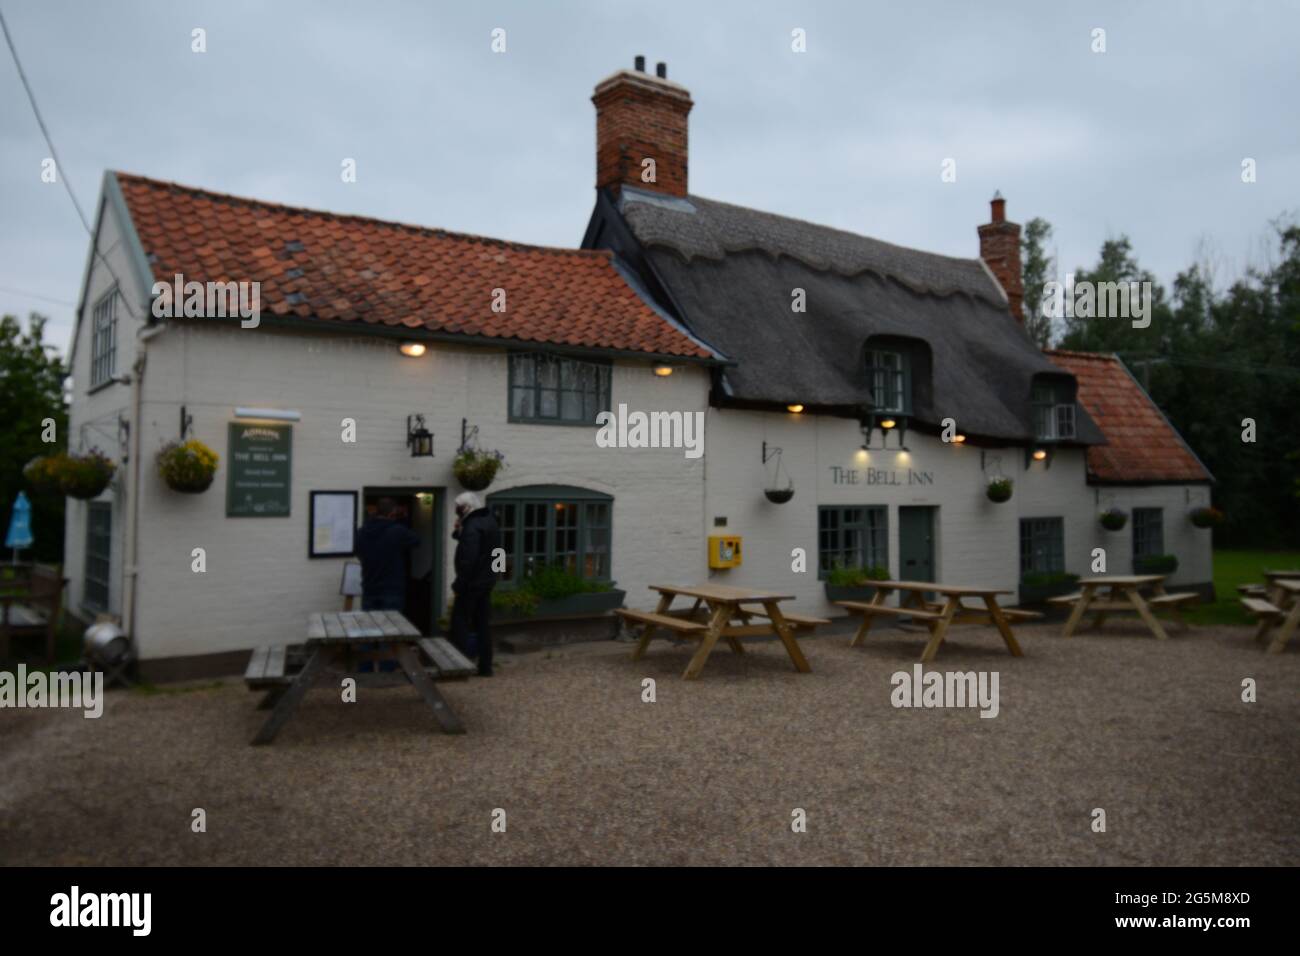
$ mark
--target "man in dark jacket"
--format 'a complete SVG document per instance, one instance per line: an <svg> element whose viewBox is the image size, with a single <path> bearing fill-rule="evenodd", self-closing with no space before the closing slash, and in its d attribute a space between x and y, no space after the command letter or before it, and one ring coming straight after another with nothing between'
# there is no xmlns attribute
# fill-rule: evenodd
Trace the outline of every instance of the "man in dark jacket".
<svg viewBox="0 0 1300 956"><path fill-rule="evenodd" d="M452 536L458 541L454 556L455 576L452 587L455 596L451 618L452 641L465 652L469 647L469 634L475 635L478 655L478 672L480 676L492 676L493 648L489 631L490 617L490 594L497 580L497 572L493 570L495 555L500 546L500 531L494 516L473 493L466 492L455 498L456 526Z"/></svg>
<svg viewBox="0 0 1300 956"><path fill-rule="evenodd" d="M377 502L376 515L367 519L356 535L355 549L362 566L362 610L403 610L405 605L410 552L420 544L419 536L395 519L396 503L392 498L384 497Z"/></svg>

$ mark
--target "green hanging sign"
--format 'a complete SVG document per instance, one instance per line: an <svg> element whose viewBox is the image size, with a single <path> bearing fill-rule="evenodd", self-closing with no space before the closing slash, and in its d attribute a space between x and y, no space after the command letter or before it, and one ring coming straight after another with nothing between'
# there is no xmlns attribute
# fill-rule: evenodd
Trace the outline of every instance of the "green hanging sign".
<svg viewBox="0 0 1300 956"><path fill-rule="evenodd" d="M227 517L281 517L290 515L291 485L292 425L233 422L229 424L227 502Z"/></svg>

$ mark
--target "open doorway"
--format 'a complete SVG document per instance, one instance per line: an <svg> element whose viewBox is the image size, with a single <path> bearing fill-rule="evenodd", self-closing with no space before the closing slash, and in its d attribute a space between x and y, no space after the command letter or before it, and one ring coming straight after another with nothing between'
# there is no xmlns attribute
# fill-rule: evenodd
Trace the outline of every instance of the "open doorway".
<svg viewBox="0 0 1300 956"><path fill-rule="evenodd" d="M404 614L424 635L437 634L437 622L442 612L442 557L443 553L442 488L383 487L366 487L363 491L363 520L375 515L380 497L392 498L396 506L394 518L408 527L420 537L420 544L410 554Z"/></svg>

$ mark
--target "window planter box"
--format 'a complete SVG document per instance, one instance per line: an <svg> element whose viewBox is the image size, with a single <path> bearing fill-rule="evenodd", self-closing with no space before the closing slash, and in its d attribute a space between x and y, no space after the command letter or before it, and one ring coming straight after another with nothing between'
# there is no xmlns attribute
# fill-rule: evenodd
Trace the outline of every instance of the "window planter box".
<svg viewBox="0 0 1300 956"><path fill-rule="evenodd" d="M1019 601L1020 605L1042 603L1051 598L1071 593L1078 588L1078 577L1072 574L1066 580L1043 584L1027 584L1022 580L1019 585Z"/></svg>
<svg viewBox="0 0 1300 956"><path fill-rule="evenodd" d="M580 593L557 599L542 599L533 614L524 614L514 610L493 610L491 619L494 624L518 621L547 620L599 616L623 606L626 592L618 588L610 591Z"/></svg>
<svg viewBox="0 0 1300 956"><path fill-rule="evenodd" d="M1133 570L1136 575L1148 574L1171 575L1177 571L1178 565L1178 560L1176 556L1171 554L1133 556Z"/></svg>
<svg viewBox="0 0 1300 956"><path fill-rule="evenodd" d="M827 600L831 602L844 601L853 601L868 602L873 598L877 590L876 586L866 585L862 586L842 585L833 585L825 582L824 587Z"/></svg>

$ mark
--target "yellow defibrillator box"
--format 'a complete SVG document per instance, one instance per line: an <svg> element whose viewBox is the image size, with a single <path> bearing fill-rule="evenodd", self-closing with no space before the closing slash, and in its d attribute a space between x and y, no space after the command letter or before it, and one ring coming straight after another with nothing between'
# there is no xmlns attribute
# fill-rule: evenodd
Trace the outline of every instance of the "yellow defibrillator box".
<svg viewBox="0 0 1300 956"><path fill-rule="evenodd" d="M728 568L740 566L742 562L741 545L742 538L738 536L709 536L708 540L709 552L709 559L708 564L710 568Z"/></svg>

